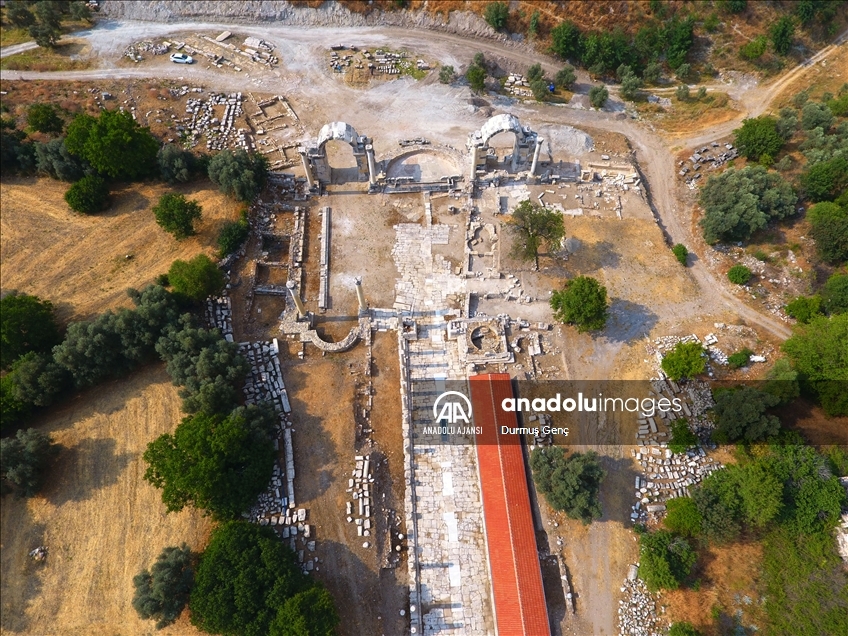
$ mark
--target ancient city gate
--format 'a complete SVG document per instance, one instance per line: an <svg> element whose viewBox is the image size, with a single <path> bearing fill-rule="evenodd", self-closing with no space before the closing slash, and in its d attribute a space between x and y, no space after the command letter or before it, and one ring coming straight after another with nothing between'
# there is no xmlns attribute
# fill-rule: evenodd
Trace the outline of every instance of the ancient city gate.
<svg viewBox="0 0 848 636"><path fill-rule="evenodd" d="M511 171L516 172L530 163L530 174L535 175L542 144L544 140L528 127L523 127L517 117L511 114L500 114L491 118L478 130L469 135L467 145L470 155L469 178L472 182L476 179L479 162L485 159L489 149L489 142L494 136L503 132L513 132L515 139L511 161Z"/></svg>
<svg viewBox="0 0 848 636"><path fill-rule="evenodd" d="M375 157L371 139L364 136L359 136L353 127L344 122L332 122L322 127L315 145L309 148L301 147L297 149L301 155L304 169L309 186L312 187L315 181L324 184L330 184L332 174L325 150L325 146L328 141L335 140L343 141L352 147L358 170L358 181L368 180L372 185L376 183L377 174Z"/></svg>

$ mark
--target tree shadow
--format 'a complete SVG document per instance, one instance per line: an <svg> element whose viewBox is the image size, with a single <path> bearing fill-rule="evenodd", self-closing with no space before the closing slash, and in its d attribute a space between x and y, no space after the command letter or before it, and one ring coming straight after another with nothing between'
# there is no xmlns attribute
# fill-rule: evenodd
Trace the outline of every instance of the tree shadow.
<svg viewBox="0 0 848 636"><path fill-rule="evenodd" d="M630 343L647 335L658 321L658 316L646 307L623 299L613 299L609 309L609 318L603 331L599 332L599 336L607 339L612 342Z"/></svg>
<svg viewBox="0 0 848 636"><path fill-rule="evenodd" d="M45 544L46 526L40 523L32 524L26 500L22 499L15 501L11 499L12 495L7 495L3 501L4 508L19 507L26 519L17 519L13 529L8 509L3 516L6 523L3 532L2 568L3 592L0 596L0 631L12 633L27 633L29 628L29 620L26 613L27 607L40 596L43 584L44 569L49 566L51 557L48 553L46 561L36 562L28 556L28 551ZM14 537L4 536L8 533L15 533Z"/></svg>
<svg viewBox="0 0 848 636"><path fill-rule="evenodd" d="M600 455L600 463L606 474L601 483L599 495L602 509L602 516L597 522L603 523L610 521L620 523L625 526L631 523L630 514L630 506L633 499L634 484L637 473L629 457L617 458Z"/></svg>
<svg viewBox="0 0 848 636"><path fill-rule="evenodd" d="M86 500L99 490L117 483L118 477L137 455L136 453L115 453L116 442L112 438L82 439L76 446L69 448L62 448L51 469L51 474L57 478L47 483L42 494L53 504L59 506L68 502Z"/></svg>
<svg viewBox="0 0 848 636"><path fill-rule="evenodd" d="M592 271L604 268L617 268L620 263L620 255L616 252L613 244L607 241L601 241L590 245L577 239L570 242L573 249L572 256L569 258L576 261L576 265L582 271Z"/></svg>
<svg viewBox="0 0 848 636"><path fill-rule="evenodd" d="M131 214L141 213L147 210L152 206L149 198L143 195L135 188L133 184L118 184L110 194L110 204L108 208L102 212L96 215L100 217L116 217Z"/></svg>

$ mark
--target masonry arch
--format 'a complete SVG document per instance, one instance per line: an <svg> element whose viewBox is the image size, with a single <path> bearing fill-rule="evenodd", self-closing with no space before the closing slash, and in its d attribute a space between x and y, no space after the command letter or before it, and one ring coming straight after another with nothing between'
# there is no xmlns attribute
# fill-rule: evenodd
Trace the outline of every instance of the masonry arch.
<svg viewBox="0 0 848 636"><path fill-rule="evenodd" d="M376 166L371 138L358 134L354 128L346 122L337 121L326 124L320 129L315 145L301 150L304 166L311 186L313 178L323 184L348 182L349 181L376 181ZM355 167L340 168L336 171L331 167L328 151L331 156L338 157L340 150L335 143L328 147L328 143L337 141L349 145L353 152Z"/></svg>

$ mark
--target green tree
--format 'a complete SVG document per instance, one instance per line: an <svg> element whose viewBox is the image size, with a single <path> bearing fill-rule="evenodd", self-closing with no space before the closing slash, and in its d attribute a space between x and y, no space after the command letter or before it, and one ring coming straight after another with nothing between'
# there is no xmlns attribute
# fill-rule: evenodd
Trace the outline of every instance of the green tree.
<svg viewBox="0 0 848 636"><path fill-rule="evenodd" d="M71 380L68 371L56 363L48 354L29 352L16 361L7 377L10 383L10 395L19 403L26 406L26 411L32 406L49 406L61 392L70 386Z"/></svg>
<svg viewBox="0 0 848 636"><path fill-rule="evenodd" d="M572 21L564 21L551 30L551 50L562 59L577 61L582 60L583 44L583 36L579 28Z"/></svg>
<svg viewBox="0 0 848 636"><path fill-rule="evenodd" d="M270 624L269 636L335 636L340 622L332 597L326 589L317 585L311 588L296 594L288 599Z"/></svg>
<svg viewBox="0 0 848 636"><path fill-rule="evenodd" d="M787 404L791 402L800 395L800 389L798 381L798 373L791 366L790 361L786 358L779 358L766 375L766 382L763 388L764 391L773 395L778 398L780 404Z"/></svg>
<svg viewBox="0 0 848 636"><path fill-rule="evenodd" d="M742 529L742 502L738 492L739 486L739 477L737 468L732 466L714 472L702 481L692 494L693 499L702 519L702 532L707 539L721 543L729 542L737 538Z"/></svg>
<svg viewBox="0 0 848 636"><path fill-rule="evenodd" d="M779 403L779 399L773 395L748 386L716 392L714 409L716 439L723 442L734 442L741 439L747 442L756 442L776 435L780 429L780 420L775 416L765 412Z"/></svg>
<svg viewBox="0 0 848 636"><path fill-rule="evenodd" d="M780 110L780 115L775 125L777 133L785 140L789 140L798 128L798 120L796 112L793 108L785 107Z"/></svg>
<svg viewBox="0 0 848 636"><path fill-rule="evenodd" d="M743 45L740 49L740 57L749 61L753 61L761 57L765 53L767 46L767 40L765 36L761 35Z"/></svg>
<svg viewBox="0 0 848 636"><path fill-rule="evenodd" d="M785 15L779 18L770 28L769 33L774 50L780 55L786 55L789 51L791 47L795 29L794 19L791 16Z"/></svg>
<svg viewBox="0 0 848 636"><path fill-rule="evenodd" d="M566 65L555 76L555 85L566 90L571 90L572 87L576 80L576 74L574 69L571 65Z"/></svg>
<svg viewBox="0 0 848 636"><path fill-rule="evenodd" d="M702 521L700 513L692 498L688 497L678 497L669 500L666 505L667 507L667 514L663 522L667 529L676 534L687 537L697 537L701 532L701 525Z"/></svg>
<svg viewBox="0 0 848 636"><path fill-rule="evenodd" d="M173 193L167 193L161 196L157 205L152 208L157 224L168 232L173 234L178 241L195 234L194 222L200 220L202 208L198 202L193 200L187 200L183 194Z"/></svg>
<svg viewBox="0 0 848 636"><path fill-rule="evenodd" d="M35 17L29 9L26 2L22 0L10 0L6 4L6 17L13 26L19 28L27 28L35 23Z"/></svg>
<svg viewBox="0 0 848 636"><path fill-rule="evenodd" d="M697 558L694 551L686 540L680 537L676 537L669 532L663 530L641 534L640 539L640 576L645 582L649 590L654 591L661 589L677 589L685 578L690 574Z"/></svg>
<svg viewBox="0 0 848 636"><path fill-rule="evenodd" d="M489 25L494 29L499 31L505 28L506 26L509 14L509 10L507 4L503 2L491 2L486 5L484 12L484 18Z"/></svg>
<svg viewBox="0 0 848 636"><path fill-rule="evenodd" d="M61 34L60 28L45 24L38 23L28 27L28 32L39 47L46 48L51 48L55 47Z"/></svg>
<svg viewBox="0 0 848 636"><path fill-rule="evenodd" d="M165 547L151 568L143 570L132 579L135 590L132 605L143 620L152 619L157 620L156 629L161 629L171 624L178 618L188 601L193 582L194 574L192 566L193 555L184 542L180 547Z"/></svg>
<svg viewBox="0 0 848 636"><path fill-rule="evenodd" d="M643 78L645 82L652 84L657 84L662 76L662 66L656 62L651 62L645 66L643 73Z"/></svg>
<svg viewBox="0 0 848 636"><path fill-rule="evenodd" d="M70 152L84 159L99 173L120 180L135 180L156 174L158 168L157 157L159 143L152 135L147 127L141 127L128 111L102 110L97 118L84 114L77 115L67 128L66 147Z"/></svg>
<svg viewBox="0 0 848 636"><path fill-rule="evenodd" d="M530 82L535 80L539 80L544 78L544 72L540 63L537 63L529 67L525 75L526 79Z"/></svg>
<svg viewBox="0 0 848 636"><path fill-rule="evenodd" d="M0 432L4 432L16 426L29 415L32 405L23 401L16 397L16 389L15 378L12 373L7 373L0 376Z"/></svg>
<svg viewBox="0 0 848 636"><path fill-rule="evenodd" d="M518 259L526 261L533 260L537 270L539 249L544 245L550 250L560 245L565 233L562 217L557 211L534 204L528 200L520 203L514 210L511 218L507 223L507 230L512 233L515 238L512 249L512 256Z"/></svg>
<svg viewBox="0 0 848 636"><path fill-rule="evenodd" d="M548 87L548 81L545 79L538 79L530 82L530 88L536 101L546 101L550 94Z"/></svg>
<svg viewBox="0 0 848 636"><path fill-rule="evenodd" d="M86 164L77 157L69 153L62 138L54 138L45 143L34 143L36 166L37 171L46 174L55 179L71 182L77 181L85 175Z"/></svg>
<svg viewBox="0 0 848 636"><path fill-rule="evenodd" d="M675 257L681 265L685 266L687 265L688 251L686 247L682 244L677 244L673 246L672 251Z"/></svg>
<svg viewBox="0 0 848 636"><path fill-rule="evenodd" d="M698 437L693 433L689 427L688 421L683 417L673 421L671 425L671 431L672 435L668 445L669 450L675 453L683 453L688 449L698 444Z"/></svg>
<svg viewBox="0 0 848 636"><path fill-rule="evenodd" d="M40 0L33 5L33 11L37 19L39 24L52 28L58 31L60 29L61 13L61 7L59 3L54 0Z"/></svg>
<svg viewBox="0 0 848 636"><path fill-rule="evenodd" d="M600 109L606 104L609 94L606 86L601 85L599 86L593 86L589 92L589 96L590 104L594 107Z"/></svg>
<svg viewBox="0 0 848 636"><path fill-rule="evenodd" d="M677 67L676 72L676 77L680 80L684 82L688 81L692 73L691 66L685 63Z"/></svg>
<svg viewBox="0 0 848 636"><path fill-rule="evenodd" d="M49 352L61 339L53 305L48 301L42 300L35 296L12 292L0 299L0 367L6 369L16 360L29 351L42 352Z"/></svg>
<svg viewBox="0 0 848 636"><path fill-rule="evenodd" d="M767 154L773 157L777 155L784 143L784 139L778 132L775 119L767 116L763 116L744 120L742 127L734 131L735 143L740 153L749 159L755 161L759 160L762 155Z"/></svg>
<svg viewBox="0 0 848 636"><path fill-rule="evenodd" d="M14 490L19 497L33 497L42 486L46 468L59 451L59 447L53 444L49 436L35 429L30 428L26 430L18 430L15 436L0 440L0 478L2 478L3 491Z"/></svg>
<svg viewBox="0 0 848 636"><path fill-rule="evenodd" d="M583 453L573 453L567 457L562 447L538 447L531 452L530 463L535 483L553 509L563 511L571 518L578 519L587 524L602 516L599 495L600 484L606 474L600 465L598 455L593 451Z"/></svg>
<svg viewBox="0 0 848 636"><path fill-rule="evenodd" d="M102 211L107 207L109 200L109 187L103 178L95 174L91 174L83 177L71 185L64 195L65 200L71 209L77 212L85 214L92 214Z"/></svg>
<svg viewBox="0 0 848 636"><path fill-rule="evenodd" d="M826 413L832 416L848 415L848 394L844 389L848 375L848 313L829 316L814 316L807 325L795 325L793 336L783 343L782 350L787 354L799 376L802 386L812 391L817 397Z"/></svg>
<svg viewBox="0 0 848 636"><path fill-rule="evenodd" d="M540 11L536 10L532 14L529 21L528 30L528 37L532 39L538 35L538 30L541 16Z"/></svg>
<svg viewBox="0 0 848 636"><path fill-rule="evenodd" d="M36 103L28 107L27 114L27 126L34 131L44 133L61 133L63 128L63 123L61 119L58 115L54 106L50 104L42 103Z"/></svg>
<svg viewBox="0 0 848 636"><path fill-rule="evenodd" d="M842 156L836 156L827 161L822 161L812 164L801 176L801 184L808 198L813 202L826 201L831 201L848 189L848 159Z"/></svg>
<svg viewBox="0 0 848 636"><path fill-rule="evenodd" d="M162 491L162 500L169 512L178 512L188 505L204 510L218 519L232 519L249 509L259 494L267 485L271 477L275 454L269 435L274 423L273 412L251 406L234 410L229 416L198 414L184 418L172 435L164 434L149 444L143 456L148 467L143 478Z"/></svg>
<svg viewBox="0 0 848 636"><path fill-rule="evenodd" d="M642 82L632 71L629 66L624 66L624 70L622 73L620 78L621 84L620 92L621 96L628 100L633 100L637 97L642 86Z"/></svg>
<svg viewBox="0 0 848 636"><path fill-rule="evenodd" d="M730 281L731 282L738 285L744 285L748 283L751 278L752 274L750 269L743 265L735 265L729 269L727 276Z"/></svg>
<svg viewBox="0 0 848 636"><path fill-rule="evenodd" d="M698 342L678 342L672 350L663 356L661 363L662 370L674 381L686 378L692 378L704 372L706 365L706 361L703 347Z"/></svg>
<svg viewBox="0 0 848 636"><path fill-rule="evenodd" d="M848 274L835 273L829 277L821 291L822 305L826 314L842 314L848 312Z"/></svg>
<svg viewBox="0 0 848 636"><path fill-rule="evenodd" d="M469 85L474 92L480 93L485 91L485 82L487 75L485 68L476 64L472 64L466 71L466 78L469 83Z"/></svg>
<svg viewBox="0 0 848 636"><path fill-rule="evenodd" d="M685 622L677 622L672 624L669 629L668 636L701 636L701 634L691 623Z"/></svg>
<svg viewBox="0 0 848 636"><path fill-rule="evenodd" d="M223 258L238 251L247 239L249 235L249 226L246 209L237 221L228 221L222 227L218 239L219 256Z"/></svg>
<svg viewBox="0 0 848 636"><path fill-rule="evenodd" d="M748 524L761 529L778 517L783 507L784 485L770 465L762 460L745 466L740 474L739 485L739 492L742 503L742 511L743 517Z"/></svg>
<svg viewBox="0 0 848 636"><path fill-rule="evenodd" d="M444 84L451 84L455 77L455 68L451 65L445 65L440 68L439 77L440 82Z"/></svg>
<svg viewBox="0 0 848 636"><path fill-rule="evenodd" d="M711 244L720 241L737 241L748 240L753 233L766 227L770 221L786 218L794 214L797 197L791 186L776 173L770 173L760 166L747 166L741 170L730 168L720 175L710 177L701 191L700 202L706 213L700 222L706 241Z"/></svg>
<svg viewBox="0 0 848 636"><path fill-rule="evenodd" d="M822 128L825 132L833 125L835 118L826 104L821 104L813 102L806 102L802 109L801 126L806 131L810 131L816 128Z"/></svg>
<svg viewBox="0 0 848 636"><path fill-rule="evenodd" d="M682 102L687 102L690 98L690 90L688 85L684 84L677 87L676 94L677 99Z"/></svg>
<svg viewBox="0 0 848 636"><path fill-rule="evenodd" d="M608 316L608 305L606 288L593 278L585 276L579 276L565 283L562 290L553 292L550 302L556 320L568 324L574 324L580 333L588 331L604 329Z"/></svg>
<svg viewBox="0 0 848 636"><path fill-rule="evenodd" d="M70 15L73 20L91 22L92 17L90 9L84 1L75 1L70 3Z"/></svg>
<svg viewBox="0 0 848 636"><path fill-rule="evenodd" d="M200 254L189 261L175 260L168 271L168 280L174 291L196 302L204 301L207 297L220 294L224 286L224 276L215 263L204 254Z"/></svg>
<svg viewBox="0 0 848 636"><path fill-rule="evenodd" d="M262 190L267 182L268 164L264 156L256 153L250 155L243 150L239 149L234 153L228 150L220 152L209 161L208 170L208 175L211 180L218 185L222 192L239 200L247 203L252 201Z"/></svg>
<svg viewBox="0 0 848 636"><path fill-rule="evenodd" d="M185 150L174 144L169 143L161 147L157 153L157 161L162 179L170 183L182 182L183 183L190 181L194 176L197 162L191 152Z"/></svg>
<svg viewBox="0 0 848 636"><path fill-rule="evenodd" d="M282 617L291 616L296 622L290 626L275 621L288 601L300 593L317 586L302 573L293 552L283 544L271 529L242 521L235 521L221 525L215 529L196 569L195 582L189 605L192 623L203 631L215 634L239 634L245 636L264 636L271 633L271 623L276 622L275 629L299 628L298 609L309 619L315 610L325 607L326 597L307 597L293 603ZM317 625L307 624L308 633L324 636L322 629L327 623L327 616L318 616ZM311 601L317 604L313 609L305 608ZM282 631L278 634L301 633L296 631Z"/></svg>

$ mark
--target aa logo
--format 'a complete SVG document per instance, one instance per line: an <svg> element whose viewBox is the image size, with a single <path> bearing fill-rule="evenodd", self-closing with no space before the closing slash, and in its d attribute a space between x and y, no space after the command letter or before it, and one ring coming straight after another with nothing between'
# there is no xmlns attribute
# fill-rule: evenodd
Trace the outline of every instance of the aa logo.
<svg viewBox="0 0 848 636"><path fill-rule="evenodd" d="M437 422L441 424L456 424L461 421L469 425L472 412L471 402L466 395L456 391L447 391L440 394L435 401L433 408L433 415Z"/></svg>

